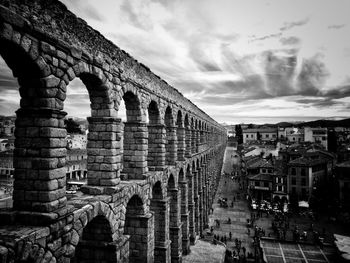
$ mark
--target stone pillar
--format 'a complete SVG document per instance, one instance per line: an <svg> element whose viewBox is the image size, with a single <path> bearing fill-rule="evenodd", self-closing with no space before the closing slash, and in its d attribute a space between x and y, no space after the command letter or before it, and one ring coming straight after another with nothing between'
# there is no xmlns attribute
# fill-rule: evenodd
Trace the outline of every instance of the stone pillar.
<svg viewBox="0 0 350 263"><path fill-rule="evenodd" d="M65 207L66 203L66 140L66 131L63 117L67 114L61 110L22 108L17 111L16 127L15 134L14 168L15 168L14 177L13 206L15 210L43 212L51 212L60 208Z"/></svg>
<svg viewBox="0 0 350 263"><path fill-rule="evenodd" d="M151 210L154 214L154 237L155 241L154 256L154 262L165 263L171 262L171 254L170 246L171 242L169 238L169 197L162 200L156 199L151 199Z"/></svg>
<svg viewBox="0 0 350 263"><path fill-rule="evenodd" d="M200 168L198 168L198 173L197 171L198 177L198 213L199 229L198 233L202 233L203 229L204 229L203 218L203 194L202 169Z"/></svg>
<svg viewBox="0 0 350 263"><path fill-rule="evenodd" d="M130 237L128 236L121 236L118 240L114 241L116 248L116 262L127 263L129 263L129 241Z"/></svg>
<svg viewBox="0 0 350 263"><path fill-rule="evenodd" d="M196 234L197 233L199 233L199 207L198 184L198 173L197 171L193 171L192 173L193 177L193 190L194 208L193 206L194 212L194 217L195 215L194 221L195 225L194 225Z"/></svg>
<svg viewBox="0 0 350 263"><path fill-rule="evenodd" d="M173 188L175 189L169 189L168 192L168 196L170 196L170 228L171 252L171 262L181 262L182 260L182 231L181 226L182 228L181 217L181 191L178 191L180 190Z"/></svg>
<svg viewBox="0 0 350 263"><path fill-rule="evenodd" d="M191 153L194 154L197 152L196 149L197 138L197 134L195 129L191 129Z"/></svg>
<svg viewBox="0 0 350 263"><path fill-rule="evenodd" d="M145 179L146 175L148 171L147 163L148 141L148 136L147 127L146 123L132 122L126 122L124 129L124 139L123 162L123 171L124 179L130 180L137 179L135 180Z"/></svg>
<svg viewBox="0 0 350 263"><path fill-rule="evenodd" d="M95 186L116 186L120 181L121 158L120 154L121 144L121 119L109 117L89 117L88 120L89 124L89 128L87 150L88 159L87 160L88 180L87 178L88 185Z"/></svg>
<svg viewBox="0 0 350 263"><path fill-rule="evenodd" d="M185 156L188 158L192 156L192 136L190 127L186 127L185 131L186 135L185 140L186 147Z"/></svg>
<svg viewBox="0 0 350 263"><path fill-rule="evenodd" d="M188 201L189 221L189 227L190 241L191 245L193 245L195 241L196 236L195 227L195 215L194 192L194 188L193 190L194 184L194 179L191 173L188 176L187 174L188 189Z"/></svg>
<svg viewBox="0 0 350 263"><path fill-rule="evenodd" d="M155 262L154 259L154 249L155 245L154 236L154 217L152 213L149 213L145 215L134 215L129 217L125 226L125 232L130 233L129 250L129 262L134 262L151 263Z"/></svg>
<svg viewBox="0 0 350 263"><path fill-rule="evenodd" d="M148 158L147 158L149 170L164 170L165 166L165 155L166 155L165 151L166 135L165 126L160 124L150 124L152 125L148 125Z"/></svg>
<svg viewBox="0 0 350 263"><path fill-rule="evenodd" d="M185 138L186 134L185 133L185 129L182 127L177 127L177 160L182 161L186 160L185 159L185 153L186 149Z"/></svg>
<svg viewBox="0 0 350 263"><path fill-rule="evenodd" d="M190 249L189 230L189 222L188 201L188 186L187 181L179 181L179 186L181 190L181 212L182 232L182 251L183 255L186 255L190 253Z"/></svg>
<svg viewBox="0 0 350 263"><path fill-rule="evenodd" d="M200 130L200 144L204 144L205 142L205 135L203 130Z"/></svg>
<svg viewBox="0 0 350 263"><path fill-rule="evenodd" d="M168 127L167 125L166 130L166 140L167 138L166 147L166 164L169 165L175 165L175 164L177 160L177 136L176 132L177 128L174 126Z"/></svg>
<svg viewBox="0 0 350 263"><path fill-rule="evenodd" d="M200 134L199 130L195 130L196 137L195 144L195 152L198 153L199 151L200 138Z"/></svg>

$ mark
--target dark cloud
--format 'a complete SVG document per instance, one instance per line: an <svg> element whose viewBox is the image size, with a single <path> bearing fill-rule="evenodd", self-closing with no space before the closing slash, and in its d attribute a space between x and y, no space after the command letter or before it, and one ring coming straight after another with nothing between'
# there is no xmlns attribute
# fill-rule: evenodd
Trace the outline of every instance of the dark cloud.
<svg viewBox="0 0 350 263"><path fill-rule="evenodd" d="M315 96L320 95L320 90L324 85L327 78L330 74L322 60L323 56L321 54L317 54L309 59L303 59L301 70L297 78L297 83L299 90L299 94L311 96Z"/></svg>
<svg viewBox="0 0 350 263"><path fill-rule="evenodd" d="M309 19L310 18L307 18L299 21L293 22L285 22L283 26L279 29L282 31L285 31L293 28L296 27L302 26L308 23Z"/></svg>
<svg viewBox="0 0 350 263"><path fill-rule="evenodd" d="M281 34L283 33L275 33L277 34L272 34L261 37L256 37L252 38L253 39L247 42L249 42L260 41L272 38L277 38L283 35Z"/></svg>
<svg viewBox="0 0 350 263"><path fill-rule="evenodd" d="M283 38L281 38L280 41L282 44L283 45L296 45L301 43L299 42L301 42L299 38L295 37L291 36L293 37Z"/></svg>
<svg viewBox="0 0 350 263"><path fill-rule="evenodd" d="M326 91L322 93L322 96L332 99L339 99L343 98L350 97L350 84L346 85L334 88L330 90Z"/></svg>
<svg viewBox="0 0 350 263"><path fill-rule="evenodd" d="M335 101L329 98L313 98L311 99L304 98L295 100L294 101L300 104L305 104L306 107L310 107L323 108L329 107L337 105L344 105L344 103L343 102Z"/></svg>
<svg viewBox="0 0 350 263"><path fill-rule="evenodd" d="M334 30L339 29L340 29L346 26L345 24L333 24L335 25L330 25L329 24L328 29L336 29Z"/></svg>

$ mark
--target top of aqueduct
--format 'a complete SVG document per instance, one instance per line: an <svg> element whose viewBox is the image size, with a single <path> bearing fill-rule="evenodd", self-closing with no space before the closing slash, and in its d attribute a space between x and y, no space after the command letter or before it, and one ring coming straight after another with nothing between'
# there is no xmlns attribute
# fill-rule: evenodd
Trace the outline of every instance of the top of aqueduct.
<svg viewBox="0 0 350 263"><path fill-rule="evenodd" d="M25 0L0 0L0 4L8 8L0 8L0 17L28 32L29 35L38 36L38 39L43 39L54 46L67 51L75 58L97 66L111 73L112 77L116 73L126 80L143 89L148 90L167 101L185 108L189 113L210 123L212 127L224 133L224 128L169 84L151 71L148 67L139 62L91 27L83 20L79 18L67 9L65 5L57 1L49 0L39 0L35 1ZM9 10L14 11L9 15Z"/></svg>

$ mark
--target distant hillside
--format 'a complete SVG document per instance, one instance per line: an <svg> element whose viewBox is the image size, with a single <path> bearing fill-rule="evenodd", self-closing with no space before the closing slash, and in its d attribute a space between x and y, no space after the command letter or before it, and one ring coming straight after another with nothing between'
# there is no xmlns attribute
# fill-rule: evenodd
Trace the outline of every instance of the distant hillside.
<svg viewBox="0 0 350 263"><path fill-rule="evenodd" d="M350 127L350 118L346 118L348 119L338 120L319 120L307 122L301 123L296 126L302 127L300 126L318 127Z"/></svg>

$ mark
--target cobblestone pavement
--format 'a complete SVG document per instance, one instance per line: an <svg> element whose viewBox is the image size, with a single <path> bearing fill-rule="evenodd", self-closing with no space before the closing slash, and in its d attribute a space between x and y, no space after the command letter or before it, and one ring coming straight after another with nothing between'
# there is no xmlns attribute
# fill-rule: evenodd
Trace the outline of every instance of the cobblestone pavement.
<svg viewBox="0 0 350 263"><path fill-rule="evenodd" d="M242 241L241 247L245 247L247 252L253 252L252 239L248 234L247 225L247 219L250 219L250 212L244 192L239 190L239 182L231 178L231 176L222 176L218 188L213 206L213 212L209 217L209 227L213 226L214 230L212 236L206 235L206 239L212 239L213 235L219 235L220 238L226 236L226 244L228 249L237 250L235 247L235 238ZM236 153L233 147L227 147L225 153L223 171L227 173L232 173L230 172L240 164L239 159L234 157ZM228 208L221 207L218 202L219 198L228 198ZM229 241L229 233L232 232L232 239ZM220 222L220 226L217 226L216 222L217 218ZM232 208L231 203L234 199L236 199ZM228 218L231 218L231 224L228 224ZM253 231L251 231L251 235L253 235ZM242 250L240 252L242 256Z"/></svg>
<svg viewBox="0 0 350 263"><path fill-rule="evenodd" d="M195 245L191 247L191 252L190 254L183 257L182 262L185 263L220 263L224 262L225 252L225 247L219 244L215 245L206 241L198 240Z"/></svg>

